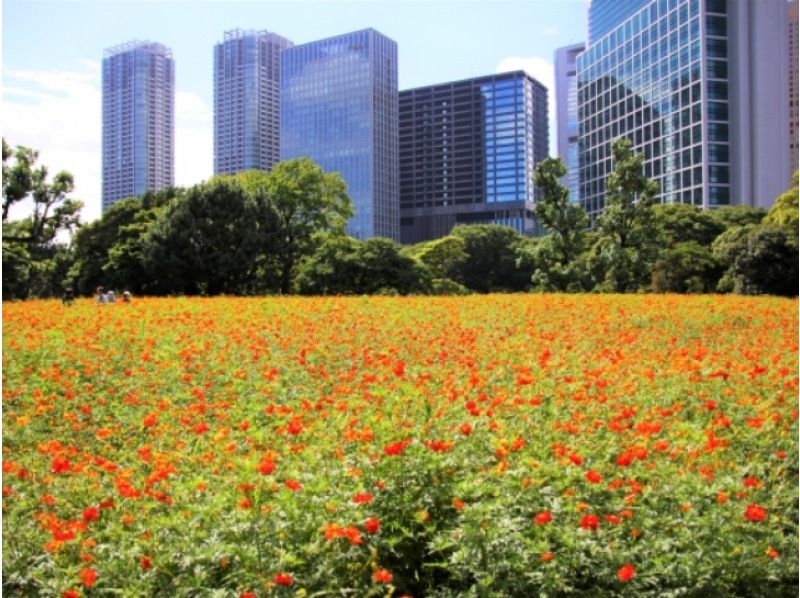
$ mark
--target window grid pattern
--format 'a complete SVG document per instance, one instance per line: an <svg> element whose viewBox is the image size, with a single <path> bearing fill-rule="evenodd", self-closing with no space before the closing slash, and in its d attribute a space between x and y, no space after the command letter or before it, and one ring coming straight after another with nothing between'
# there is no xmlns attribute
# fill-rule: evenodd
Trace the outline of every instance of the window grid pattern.
<svg viewBox="0 0 800 598"><path fill-rule="evenodd" d="M707 207L730 204L727 6L725 0L654 0L590 47L578 57L579 149L580 196L585 207L594 219L604 208L605 179L613 170L610 147L613 140L624 136L632 140L635 151L644 154L644 174L658 182L660 190L656 200L665 203L687 203Z"/></svg>
<svg viewBox="0 0 800 598"><path fill-rule="evenodd" d="M354 204L355 214L348 223L348 233L357 238L386 237L399 241L398 128L397 44L372 28L285 49L281 55L281 159L308 156L328 171L339 172L347 184L349 194Z"/></svg>
<svg viewBox="0 0 800 598"><path fill-rule="evenodd" d="M162 189L174 185L174 63L171 51L161 44L135 41L105 50L102 66L102 210L106 209L121 199Z"/></svg>
<svg viewBox="0 0 800 598"><path fill-rule="evenodd" d="M520 71L418 88L400 92L400 176L401 238L403 243L413 243L448 234L453 225L460 223L492 223L510 226L522 233L531 232L534 226L532 212L536 193L532 181L533 168L548 154L547 92L543 85Z"/></svg>
<svg viewBox="0 0 800 598"><path fill-rule="evenodd" d="M216 45L214 51L214 174L229 174L252 169L268 171L280 160L280 51L293 43L278 35L264 31L250 31L234 30L225 33L224 41Z"/></svg>

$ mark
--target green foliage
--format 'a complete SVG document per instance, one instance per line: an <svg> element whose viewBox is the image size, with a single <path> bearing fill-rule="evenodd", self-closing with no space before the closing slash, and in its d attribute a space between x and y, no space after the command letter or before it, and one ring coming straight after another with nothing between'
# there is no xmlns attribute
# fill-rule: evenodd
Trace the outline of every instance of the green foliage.
<svg viewBox="0 0 800 598"><path fill-rule="evenodd" d="M299 268L296 283L298 290L304 294L405 294L425 292L429 285L429 273L413 259L401 253L398 246L390 239L374 238L360 242L353 238L339 235L328 235L312 255L304 259Z"/></svg>
<svg viewBox="0 0 800 598"><path fill-rule="evenodd" d="M463 266L463 283L469 290L485 293L492 291L522 291L529 285L531 273L516 268L517 257L516 250L522 238L514 229L505 226L485 224L478 225L459 225L452 230L451 235L463 239L465 251L468 257Z"/></svg>
<svg viewBox="0 0 800 598"><path fill-rule="evenodd" d="M469 257L466 251L466 242L461 236L448 235L448 236L418 244L408 248L403 252L423 263L435 279L449 279L453 281L462 281L465 264Z"/></svg>
<svg viewBox="0 0 800 598"><path fill-rule="evenodd" d="M346 192L346 184L338 173L325 173L321 167L306 157L282 162L275 166L265 179L251 182L263 189L270 206L277 216L273 234L275 241L270 257L277 272L279 290L284 293L290 292L297 265L302 258L313 253L320 233L343 234L347 220L354 214L352 204Z"/></svg>
<svg viewBox="0 0 800 598"><path fill-rule="evenodd" d="M2 144L3 176L3 253L11 252L8 261L9 269L3 273L4 298L25 298L29 296L49 296L61 294L61 281L54 278L64 273L70 259L69 248L56 240L59 234L71 235L80 225L81 202L68 197L74 187L74 180L70 172L60 171L49 181L47 166L36 167L38 152L22 146L12 150L3 138ZM32 208L30 215L22 220L13 223L8 221L10 210L13 205L26 200L31 200Z"/></svg>
<svg viewBox="0 0 800 598"><path fill-rule="evenodd" d="M742 205L736 206L727 206L714 209L709 212L712 218L724 227L724 230L739 226L745 226L751 224L759 224L764 218L767 212L765 209Z"/></svg>
<svg viewBox="0 0 800 598"><path fill-rule="evenodd" d="M652 275L652 291L660 293L703 293L714 292L722 271L719 264L712 254L710 247L693 240L678 243L664 250L653 266Z"/></svg>
<svg viewBox="0 0 800 598"><path fill-rule="evenodd" d="M142 196L123 199L115 203L103 212L101 218L80 228L73 239L74 261L66 281L78 294L89 295L99 286L129 290L136 294L146 293L151 285L143 264L143 245L146 232L170 200L180 195L184 190L177 188L171 188L155 192L149 191Z"/></svg>
<svg viewBox="0 0 800 598"><path fill-rule="evenodd" d="M153 287L158 293L215 294L241 294L252 289L258 256L274 247L277 215L268 203L264 194L249 195L234 179L217 179L209 183L198 185L187 190L179 199L171 201L148 229L144 239L143 265L153 283Z"/></svg>
<svg viewBox="0 0 800 598"><path fill-rule="evenodd" d="M597 222L598 239L592 250L591 268L603 274L596 287L600 290L615 292L627 292L643 290L650 283L650 269L658 254L658 241L652 206L652 200L658 190L657 184L642 174L643 155L632 153L632 144L629 139L619 138L612 143L612 154L614 162L614 170L607 179L606 205Z"/></svg>
<svg viewBox="0 0 800 598"><path fill-rule="evenodd" d="M710 212L689 204L658 204L653 206L654 218L662 243L669 248L681 243L694 242L702 246L710 246L714 239L725 230L725 226Z"/></svg>
<svg viewBox="0 0 800 598"><path fill-rule="evenodd" d="M542 192L542 196L536 204L535 213L538 220L548 231L549 235L531 248L530 259L535 267L532 279L534 289L541 291L572 291L581 290L582 273L577 266L577 257L585 250L585 236L588 218L582 206L569 200L569 189L559 183L559 179L566 175L567 170L560 158L548 158L537 165L534 175L534 182Z"/></svg>
<svg viewBox="0 0 800 598"><path fill-rule="evenodd" d="M712 248L714 257L727 269L718 284L718 291L752 295L769 294L788 296L796 296L798 292L798 237L796 233L775 225L765 224L731 228L714 241Z"/></svg>
<svg viewBox="0 0 800 598"><path fill-rule="evenodd" d="M799 208L798 196L799 192L798 185L798 171L794 172L791 188L779 196L763 221L766 224L782 227L790 231L798 232L799 220Z"/></svg>

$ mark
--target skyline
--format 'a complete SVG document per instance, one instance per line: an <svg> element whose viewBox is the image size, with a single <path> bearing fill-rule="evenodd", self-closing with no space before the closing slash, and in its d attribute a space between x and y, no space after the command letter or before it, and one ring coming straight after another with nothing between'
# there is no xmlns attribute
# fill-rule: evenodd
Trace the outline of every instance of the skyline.
<svg viewBox="0 0 800 598"><path fill-rule="evenodd" d="M176 64L176 185L189 186L213 176L213 49L228 29L268 30L300 44L370 27L382 32L399 44L399 90L522 69L548 87L550 103L550 154L555 154L553 54L557 47L581 40L585 34L585 0L519 2L395 1L309 2L185 2L72 1L68 2L3 0L3 137L12 145L27 145L40 151L40 163L49 166L51 173L66 169L75 175L76 187L73 197L84 200L83 221L88 222L100 216L101 163L100 140L101 111L100 66L104 49L135 39L159 42L172 49ZM74 32L88 30L93 34L76 36Z"/></svg>

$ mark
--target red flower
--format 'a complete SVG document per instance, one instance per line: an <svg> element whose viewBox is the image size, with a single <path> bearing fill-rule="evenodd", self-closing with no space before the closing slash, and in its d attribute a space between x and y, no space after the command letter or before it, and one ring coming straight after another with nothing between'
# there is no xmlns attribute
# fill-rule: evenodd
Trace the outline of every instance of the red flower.
<svg viewBox="0 0 800 598"><path fill-rule="evenodd" d="M151 568L152 568L152 563L151 559L147 556L141 556L140 559L140 565L143 570L147 570Z"/></svg>
<svg viewBox="0 0 800 598"><path fill-rule="evenodd" d="M84 510L82 518L85 523L89 523L90 522L99 520L99 509L95 507L89 507Z"/></svg>
<svg viewBox="0 0 800 598"><path fill-rule="evenodd" d="M602 476L597 472L593 470L588 470L584 477L589 483L596 484L602 482Z"/></svg>
<svg viewBox="0 0 800 598"><path fill-rule="evenodd" d="M378 533L380 529L380 520L376 518L368 518L364 524L364 528L368 533L373 534Z"/></svg>
<svg viewBox="0 0 800 598"><path fill-rule="evenodd" d="M289 479L291 480L286 480L284 483L285 487L293 491L296 491L302 489L302 484L299 482L295 480Z"/></svg>
<svg viewBox="0 0 800 598"><path fill-rule="evenodd" d="M465 436L469 436L472 432L473 431L473 427L468 423L464 423L460 428L461 433Z"/></svg>
<svg viewBox="0 0 800 598"><path fill-rule="evenodd" d="M62 593L62 598L80 598L80 594L75 590L69 589L71 590L67 590Z"/></svg>
<svg viewBox="0 0 800 598"><path fill-rule="evenodd" d="M302 424L300 420L295 418L291 421L287 427L287 431L292 435L297 435L301 433L303 429Z"/></svg>
<svg viewBox="0 0 800 598"><path fill-rule="evenodd" d="M583 463L583 459L578 455L574 453L570 455L569 456L569 460L574 464L579 466Z"/></svg>
<svg viewBox="0 0 800 598"><path fill-rule="evenodd" d="M534 520L537 525L543 525L553 520L552 514L548 511L544 511L534 516Z"/></svg>
<svg viewBox="0 0 800 598"><path fill-rule="evenodd" d="M241 592L239 598L257 598L255 593L253 592Z"/></svg>
<svg viewBox="0 0 800 598"><path fill-rule="evenodd" d="M620 523L621 521L620 517L618 517L614 515L605 515L604 517L606 521L615 525Z"/></svg>
<svg viewBox="0 0 800 598"><path fill-rule="evenodd" d="M635 576L635 566L629 563L625 563L617 572L617 576L620 581L627 582Z"/></svg>
<svg viewBox="0 0 800 598"><path fill-rule="evenodd" d="M282 573L277 573L273 579L273 582L277 585L291 586L293 583L293 579L290 574Z"/></svg>
<svg viewBox="0 0 800 598"><path fill-rule="evenodd" d="M406 448L410 444L411 440L405 440L392 443L384 447L384 453L389 456L393 456L400 455Z"/></svg>
<svg viewBox="0 0 800 598"><path fill-rule="evenodd" d="M97 579L97 575L94 569L90 568L84 568L79 571L78 576L81 582L84 586L88 588L93 586Z"/></svg>
<svg viewBox="0 0 800 598"><path fill-rule="evenodd" d="M754 477L748 477L743 480L744 487L754 487L759 486L759 481Z"/></svg>
<svg viewBox="0 0 800 598"><path fill-rule="evenodd" d="M453 497L451 502L452 502L453 507L457 510L463 510L466 505L465 504L465 503L457 498Z"/></svg>
<svg viewBox="0 0 800 598"><path fill-rule="evenodd" d="M258 471L263 475L269 475L273 473L275 469L275 464L271 459L266 458L261 461L258 467Z"/></svg>
<svg viewBox="0 0 800 598"><path fill-rule="evenodd" d="M366 504L370 503L373 499L373 495L369 493L360 493L355 495L352 499L354 503L359 504Z"/></svg>
<svg viewBox="0 0 800 598"><path fill-rule="evenodd" d="M393 577L390 571L383 569L377 569L373 575L373 580L379 583L383 583L387 584L391 583Z"/></svg>
<svg viewBox="0 0 800 598"><path fill-rule="evenodd" d="M143 422L142 422L144 427L150 427L154 426L157 422L157 414L155 413L151 413L149 414L143 418Z"/></svg>
<svg viewBox="0 0 800 598"><path fill-rule="evenodd" d="M543 552L540 556L541 560L547 562L553 560L554 556L555 555L551 552Z"/></svg>
<svg viewBox="0 0 800 598"><path fill-rule="evenodd" d="M758 522L763 521L766 517L767 513L766 509L756 504L751 503L747 507L744 514L747 519L754 522Z"/></svg>
<svg viewBox="0 0 800 598"><path fill-rule="evenodd" d="M595 530L598 528L600 521L598 516L594 515L586 515L582 517L580 523L580 527L584 529L588 529Z"/></svg>
<svg viewBox="0 0 800 598"><path fill-rule="evenodd" d="M55 474L61 473L69 471L71 465L69 461L65 458L61 456L57 456L52 460L51 465L51 472Z"/></svg>

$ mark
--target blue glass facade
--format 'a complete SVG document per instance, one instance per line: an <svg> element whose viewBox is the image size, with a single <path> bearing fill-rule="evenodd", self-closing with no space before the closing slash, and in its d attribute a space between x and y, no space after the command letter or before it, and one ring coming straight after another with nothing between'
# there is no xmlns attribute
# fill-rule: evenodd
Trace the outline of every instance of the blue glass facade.
<svg viewBox="0 0 800 598"><path fill-rule="evenodd" d="M532 174L536 164L547 156L548 146L547 114L547 91L542 85L520 71L402 91L400 95L400 174L401 238L403 243L412 243L447 235L454 225L462 223L494 223L513 227L521 233L531 233L534 229L533 209L535 197Z"/></svg>
<svg viewBox="0 0 800 598"><path fill-rule="evenodd" d="M588 10L588 43L592 44L615 28L623 21L649 3L650 0L591 0Z"/></svg>
<svg viewBox="0 0 800 598"><path fill-rule="evenodd" d="M281 56L281 158L309 157L328 171L339 172L347 184L349 195L354 202L355 216L348 222L348 233L359 239L381 236L399 240L399 213L397 159L397 44L375 30L368 29L285 49Z"/></svg>
<svg viewBox="0 0 800 598"><path fill-rule="evenodd" d="M595 217L604 207L605 180L613 168L610 151L611 140L624 136L631 139L635 150L644 155L644 173L659 183L660 192L656 200L666 203L689 203L706 207L729 204L730 198L729 90L727 7L725 0L653 0L589 47L577 60L580 140L580 173L581 197L588 212Z"/></svg>
<svg viewBox="0 0 800 598"><path fill-rule="evenodd" d="M214 51L214 170L215 174L230 174L251 169L270 170L280 159L280 50L293 45L290 41L278 35L264 31L248 31L234 30L225 33L224 41L216 45Z"/></svg>
<svg viewBox="0 0 800 598"><path fill-rule="evenodd" d="M146 42L133 42L106 50L102 66L103 90L102 164L103 180L102 208L105 209L120 199L144 194L147 190L158 190L174 185L174 62L170 50L161 44Z"/></svg>

